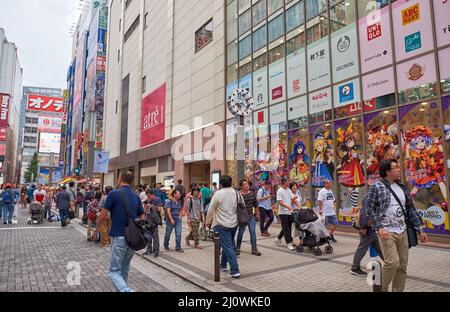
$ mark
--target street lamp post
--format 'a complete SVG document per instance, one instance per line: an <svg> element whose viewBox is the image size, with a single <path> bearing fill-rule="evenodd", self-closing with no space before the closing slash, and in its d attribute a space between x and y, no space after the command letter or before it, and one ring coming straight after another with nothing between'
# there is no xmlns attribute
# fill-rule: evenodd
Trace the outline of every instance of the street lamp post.
<svg viewBox="0 0 450 312"><path fill-rule="evenodd" d="M95 148L96 134L96 117L97 115L95 111L89 111L89 116L88 114L89 122L89 126L88 133L89 131L88 146L88 153L87 162L86 175L89 181L93 179L94 152Z"/></svg>

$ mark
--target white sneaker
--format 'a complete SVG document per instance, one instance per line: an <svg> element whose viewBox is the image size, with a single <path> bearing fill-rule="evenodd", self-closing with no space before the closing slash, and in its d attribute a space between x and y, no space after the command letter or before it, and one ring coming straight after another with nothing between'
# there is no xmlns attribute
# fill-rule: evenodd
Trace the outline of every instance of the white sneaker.
<svg viewBox="0 0 450 312"><path fill-rule="evenodd" d="M295 249L292 244L291 242L290 244L288 244L287 248L292 251L295 250Z"/></svg>
<svg viewBox="0 0 450 312"><path fill-rule="evenodd" d="M233 278L239 278L240 277L240 273L230 274L232 273L227 273L227 276Z"/></svg>
<svg viewBox="0 0 450 312"><path fill-rule="evenodd" d="M275 241L275 242L277 245L281 245L281 240L277 238Z"/></svg>

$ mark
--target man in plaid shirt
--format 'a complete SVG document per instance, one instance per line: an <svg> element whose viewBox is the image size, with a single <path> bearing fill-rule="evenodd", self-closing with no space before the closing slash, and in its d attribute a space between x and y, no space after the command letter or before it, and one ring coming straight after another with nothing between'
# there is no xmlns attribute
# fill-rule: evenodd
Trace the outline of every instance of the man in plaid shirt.
<svg viewBox="0 0 450 312"><path fill-rule="evenodd" d="M384 258L384 262L382 274L382 290L387 292L392 281L392 291L397 292L404 291L406 279L406 273L408 261L408 254L409 250L406 219L409 221L407 226L412 226L420 235L420 239L424 244L427 240L427 235L423 232L421 220L415 208L411 197L407 191L405 186L399 183L400 179L400 167L396 160L383 160L380 164L380 173L382 180L377 182L370 187L367 199L367 213L380 239L380 243ZM388 184L400 201L401 206L387 186ZM406 212L407 216L405 221L404 209Z"/></svg>

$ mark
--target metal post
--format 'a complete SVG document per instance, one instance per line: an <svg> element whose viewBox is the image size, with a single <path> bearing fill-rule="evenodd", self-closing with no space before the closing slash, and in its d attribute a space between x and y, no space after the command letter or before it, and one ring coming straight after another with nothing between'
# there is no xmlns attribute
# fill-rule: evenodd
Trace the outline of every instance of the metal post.
<svg viewBox="0 0 450 312"><path fill-rule="evenodd" d="M244 124L244 120L243 116L237 116L238 121L237 130L236 142L237 146L237 153L236 157L237 165L237 175L238 183L245 178L245 139Z"/></svg>
<svg viewBox="0 0 450 312"><path fill-rule="evenodd" d="M373 275L372 274L373 288L373 292L382 292L382 266L381 262L377 260L378 261L374 261L372 265L372 269Z"/></svg>
<svg viewBox="0 0 450 312"><path fill-rule="evenodd" d="M220 282L220 234L216 232L214 234L214 281L216 282Z"/></svg>

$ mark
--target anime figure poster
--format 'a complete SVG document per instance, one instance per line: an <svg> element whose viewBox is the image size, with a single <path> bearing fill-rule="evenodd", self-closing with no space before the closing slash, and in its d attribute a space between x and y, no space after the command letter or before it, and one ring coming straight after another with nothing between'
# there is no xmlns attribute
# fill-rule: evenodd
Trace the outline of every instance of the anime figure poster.
<svg viewBox="0 0 450 312"><path fill-rule="evenodd" d="M313 144L313 150L311 166L312 186L314 188L322 188L324 185L324 181L328 180L334 183L334 158L333 135L332 128L328 125L323 125L319 126L314 126L310 127L310 133Z"/></svg>
<svg viewBox="0 0 450 312"><path fill-rule="evenodd" d="M273 186L280 185L282 177L288 178L288 171L287 173L288 166L287 143L287 133L283 133L281 134L276 134L271 137L271 166L272 177L271 181Z"/></svg>
<svg viewBox="0 0 450 312"><path fill-rule="evenodd" d="M361 187L365 185L365 178L362 165L363 164L362 149L362 121L360 117L355 117L350 119L336 121L335 125L337 165L337 170L336 170L340 193L341 201L339 212L339 220L341 224L347 225L351 225L351 219L352 211L359 206L363 195Z"/></svg>
<svg viewBox="0 0 450 312"><path fill-rule="evenodd" d="M443 152L443 133L440 121L440 111L439 106L435 103L428 103L424 102L405 106L400 108L400 113L402 133L402 150L404 162L403 167L407 185L414 202L415 207L424 222L428 232L440 234L449 234L449 229L447 195L444 153Z"/></svg>
<svg viewBox="0 0 450 312"><path fill-rule="evenodd" d="M398 127L396 114L394 110L369 114L364 116L364 121L366 132L366 153L367 183L369 186L380 180L379 167L382 160L387 159L394 159L398 160L400 156L399 151Z"/></svg>
<svg viewBox="0 0 450 312"><path fill-rule="evenodd" d="M308 149L308 140L306 128L293 131L289 132L289 178L293 181L297 182L300 187L307 185L310 179L310 171L309 173L310 159Z"/></svg>

